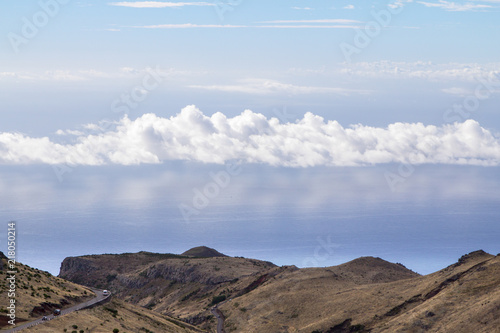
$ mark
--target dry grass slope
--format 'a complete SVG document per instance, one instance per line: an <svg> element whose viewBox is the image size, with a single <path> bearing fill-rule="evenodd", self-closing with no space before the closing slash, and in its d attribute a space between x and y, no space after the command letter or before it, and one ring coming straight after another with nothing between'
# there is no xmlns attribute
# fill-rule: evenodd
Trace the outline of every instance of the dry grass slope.
<svg viewBox="0 0 500 333"><path fill-rule="evenodd" d="M111 302L102 306L72 313L52 320L45 324L36 326L25 330L25 332L43 332L45 333L70 332L74 331L84 333L90 332L95 333L111 333L117 329L119 333L187 333L204 332L193 326L176 319L167 317L146 309L128 304L120 300L112 300Z"/></svg>
<svg viewBox="0 0 500 333"><path fill-rule="evenodd" d="M92 291L79 285L63 279L52 276L51 274L19 263L17 263L15 271L17 270L15 283L16 287L15 295L16 305L16 322L31 321L46 314L50 314L54 309L59 308L63 309L72 305L82 302L95 296ZM0 324L2 328L7 326L6 310L9 300L8 294L9 286L7 279L7 260L1 252L2 269L0 273Z"/></svg>
<svg viewBox="0 0 500 333"><path fill-rule="evenodd" d="M98 333L111 332L117 328L120 332L142 332L146 333L171 332L187 333L203 331L180 320L159 314L147 309L129 304L117 299L115 299L105 305L64 315L38 326L23 330L23 332L94 332ZM50 313L56 308L62 309L87 300L96 296L89 289L58 277L54 277L49 273L18 263L16 263L16 323L20 324L24 322L31 321ZM9 299L7 295L8 286L5 278L7 274L7 260L0 251L2 271L0 270L1 279L0 283L1 297L0 309L3 317ZM9 329L13 327L7 324L7 318L3 318L3 329Z"/></svg>
<svg viewBox="0 0 500 333"><path fill-rule="evenodd" d="M476 252L460 262L436 273L420 278L418 286L411 288L416 297L414 303L403 305L401 311L390 317L383 320L379 323L374 323L374 332L482 332L487 333L500 332L500 256L494 257L485 253Z"/></svg>
<svg viewBox="0 0 500 333"><path fill-rule="evenodd" d="M419 275L399 265L390 263L378 258L365 257L342 265L325 268L312 268L296 270L286 270L269 280L257 289L222 306L222 311L226 315L228 331L245 332L311 332L318 329L326 330L351 318L356 323L367 321L376 314L379 306L390 306L390 301L398 301L388 294L386 299L379 299L379 293L373 293L374 286L417 277Z"/></svg>
<svg viewBox="0 0 500 333"><path fill-rule="evenodd" d="M278 267L270 263L251 259L215 256L202 258L183 255L157 254L142 252L135 254L87 256L66 259L62 266L61 275L80 280L87 284L100 283L102 287L114 291L116 299L111 304L69 315L50 322L47 326L31 329L46 332L40 329L71 332L74 324L85 332L112 332L114 328L124 332L214 332L216 323L209 309L217 302L225 300L219 307L226 318L226 332L293 333L403 332L414 333L426 332L459 333L481 332L500 333L500 257L477 251L461 257L457 263L430 275L420 276L401 265L388 262L379 258L363 257L334 267L298 269L294 266Z"/></svg>
<svg viewBox="0 0 500 333"><path fill-rule="evenodd" d="M478 251L461 258L458 263L433 274L421 276L376 258L361 258L343 265L322 269L304 269L293 272L284 272L253 291L220 307L227 318L226 327L228 332L320 332L324 333L365 332L440 332L445 333L500 332L500 258Z"/></svg>

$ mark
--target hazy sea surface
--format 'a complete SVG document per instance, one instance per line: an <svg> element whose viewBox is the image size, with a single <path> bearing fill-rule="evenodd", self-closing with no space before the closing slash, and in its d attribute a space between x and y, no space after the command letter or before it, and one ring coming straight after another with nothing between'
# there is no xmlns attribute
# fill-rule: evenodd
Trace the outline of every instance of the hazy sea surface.
<svg viewBox="0 0 500 333"><path fill-rule="evenodd" d="M500 227L500 214L497 202L468 202L443 202L435 203L436 207L424 207L408 203L382 203L374 207L334 206L310 209L285 206L264 207L246 206L217 206L206 212L204 216L190 222L184 221L180 216L177 207L166 207L158 203L146 208L96 206L91 208L60 211L54 210L15 212L2 211L3 216L16 216L18 232L18 260L56 274L63 257L87 254L114 253L143 251L180 253L194 246L207 245L229 255L249 257L271 261L279 265L292 264L299 266L326 266L335 265L360 256L378 256L387 260L400 262L420 273L429 273L454 262L461 255L480 248L495 254L499 251Z"/></svg>
<svg viewBox="0 0 500 333"><path fill-rule="evenodd" d="M458 168L437 171L433 168L422 168L395 192L389 188L384 177L384 169L320 170L309 172L302 170L285 170L279 173L270 169L262 176L254 169L235 178L189 220L184 219L179 209L180 203L191 206L197 188L201 190L212 180L207 174L220 166L170 177L160 169L153 169L149 175L137 175L128 169L124 172L95 173L82 168L63 182L54 181L50 173L43 176L26 173L17 180L18 172L2 173L0 219L6 223L11 220L17 221L17 246L18 260L29 265L58 274L61 261L66 257L90 254L134 252L142 251L180 253L194 246L206 245L229 255L269 260L279 265L316 266L336 265L361 256L377 256L393 262L399 262L420 273L427 274L453 263L463 254L480 249L496 255L500 250L500 210L498 170L486 168L479 172ZM0 232L2 250L5 251L6 225Z"/></svg>

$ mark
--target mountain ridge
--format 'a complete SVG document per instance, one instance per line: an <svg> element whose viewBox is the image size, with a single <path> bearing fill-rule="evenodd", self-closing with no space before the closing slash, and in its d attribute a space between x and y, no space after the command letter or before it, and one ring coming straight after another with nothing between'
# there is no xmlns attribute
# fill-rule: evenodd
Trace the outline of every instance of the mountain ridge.
<svg viewBox="0 0 500 333"><path fill-rule="evenodd" d="M139 307L167 318L175 318L196 330L213 333L217 322L209 310L217 304L225 317L225 332L290 332L310 333L385 332L477 332L492 333L500 324L500 258L480 250L463 255L453 264L429 275L420 275L397 263L392 263L377 257L361 257L336 266L313 268L298 268L294 266L277 266L269 262L239 257L218 256L221 252L205 247L196 247L180 254L158 254L146 252L68 257L62 262L60 276L72 280L80 279L83 284L97 283L102 288L110 289L118 302L113 304L119 312L130 313L123 306ZM201 255L217 255L209 257L197 257Z"/></svg>

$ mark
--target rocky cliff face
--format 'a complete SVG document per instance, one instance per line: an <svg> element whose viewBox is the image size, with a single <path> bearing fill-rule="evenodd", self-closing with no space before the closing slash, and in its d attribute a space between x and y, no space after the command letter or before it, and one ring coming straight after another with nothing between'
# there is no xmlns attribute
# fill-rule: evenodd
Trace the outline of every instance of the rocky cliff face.
<svg viewBox="0 0 500 333"><path fill-rule="evenodd" d="M92 280L89 278L91 274L100 269L90 260L85 258L79 257L66 257L61 264L60 272L59 276L76 283L83 285L92 285Z"/></svg>
<svg viewBox="0 0 500 333"><path fill-rule="evenodd" d="M0 251L0 271L3 271L4 265L4 261L7 261L8 259L3 252Z"/></svg>
<svg viewBox="0 0 500 333"><path fill-rule="evenodd" d="M69 257L62 262L59 276L66 279L80 284L98 287L108 287L112 286L119 287L118 284L122 284L126 288L140 288L153 280L159 279L175 283L197 283L205 285L216 285L266 270L276 266L271 263L251 259L224 257L200 258L186 258L182 257L169 259L164 259L160 257L155 261L130 260L131 253L124 255L113 255ZM143 256L139 252L138 257Z"/></svg>
<svg viewBox="0 0 500 333"><path fill-rule="evenodd" d="M191 322L197 318L197 324L206 319L210 314L208 309L213 302L215 297L232 297L238 294L260 276L278 268L272 263L252 259L227 257L212 249L197 248L182 255L158 254L144 252L113 255L96 255L65 258L61 265L60 277L88 286L111 290L114 295L127 301L162 313L177 316ZM199 257L208 253L209 257Z"/></svg>

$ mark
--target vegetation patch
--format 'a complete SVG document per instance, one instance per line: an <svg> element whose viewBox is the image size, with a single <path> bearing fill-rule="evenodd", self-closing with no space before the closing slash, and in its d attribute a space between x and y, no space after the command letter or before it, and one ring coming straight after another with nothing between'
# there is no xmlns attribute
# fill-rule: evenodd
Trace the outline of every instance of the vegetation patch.
<svg viewBox="0 0 500 333"><path fill-rule="evenodd" d="M224 301L227 298L226 295L221 295L217 296L214 296L212 299L211 306L219 303Z"/></svg>

